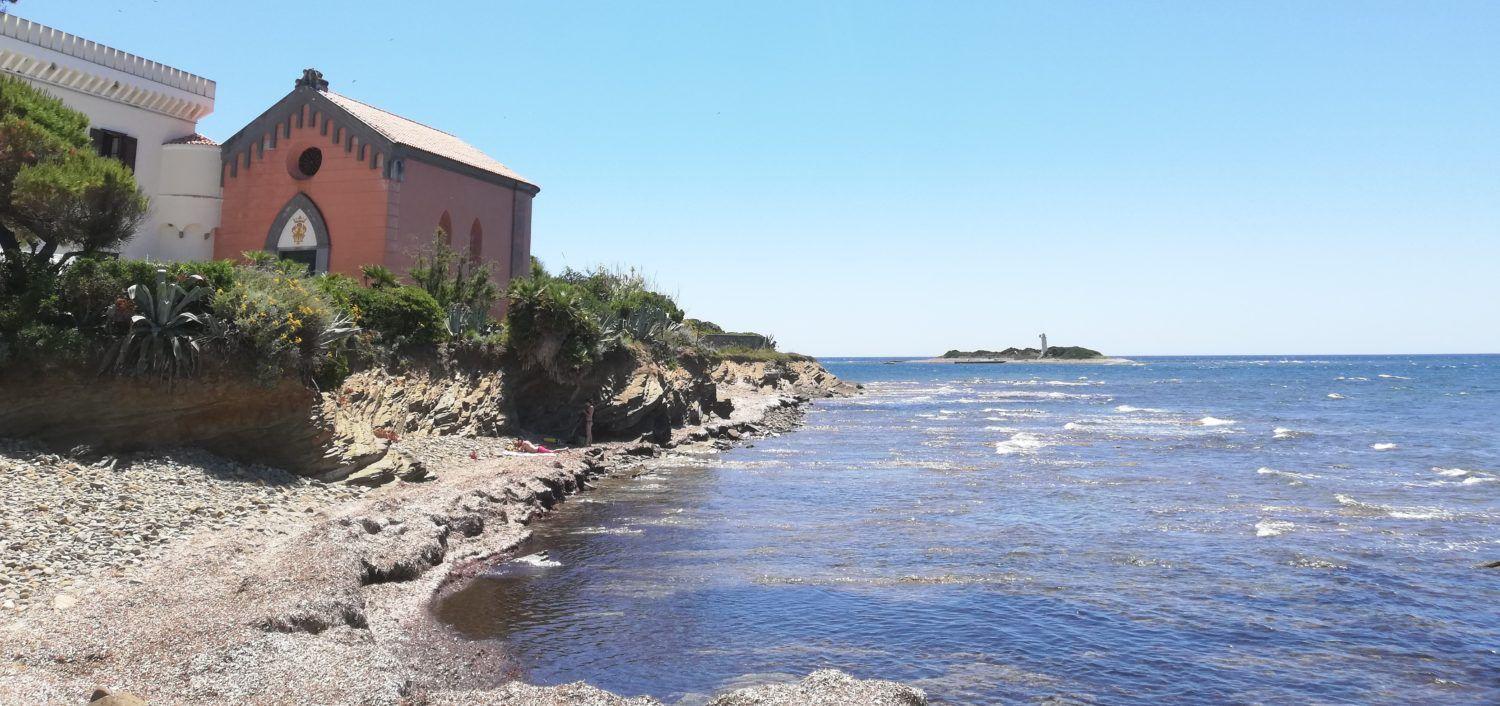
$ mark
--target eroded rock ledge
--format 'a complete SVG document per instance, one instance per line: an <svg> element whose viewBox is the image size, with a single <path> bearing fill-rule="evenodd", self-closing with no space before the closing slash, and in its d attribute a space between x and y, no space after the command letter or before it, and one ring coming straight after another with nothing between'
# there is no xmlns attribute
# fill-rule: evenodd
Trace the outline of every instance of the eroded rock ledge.
<svg viewBox="0 0 1500 706"><path fill-rule="evenodd" d="M421 481L426 472L406 458L390 455L392 442L403 438L442 436L493 436L525 430L572 438L578 434L582 404L595 401L595 435L602 439L629 437L731 417L735 398L721 387L754 388L761 392L817 397L844 392L847 387L812 361L739 363L686 357L670 366L621 353L598 365L584 378L566 386L536 376L436 361L410 364L401 370L371 369L352 374L337 390L321 393L290 379L268 387L226 368L169 386L161 381L56 371L41 375L0 373L0 436L35 440L65 449L81 445L96 453L116 453L185 446L204 449L231 459L273 466L327 481L350 479L373 485L399 478Z"/></svg>

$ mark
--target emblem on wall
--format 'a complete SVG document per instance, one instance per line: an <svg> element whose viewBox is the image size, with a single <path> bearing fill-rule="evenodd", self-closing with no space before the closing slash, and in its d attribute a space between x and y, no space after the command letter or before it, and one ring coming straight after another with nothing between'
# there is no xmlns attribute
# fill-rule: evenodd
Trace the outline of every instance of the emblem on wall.
<svg viewBox="0 0 1500 706"><path fill-rule="evenodd" d="M294 218L291 233L293 241L296 246L301 246L306 237L307 229L307 221L303 214L299 212Z"/></svg>
<svg viewBox="0 0 1500 706"><path fill-rule="evenodd" d="M323 235L317 231L317 225L306 211L298 209L287 220L282 227L276 242L276 250L290 250L311 249L317 246Z"/></svg>

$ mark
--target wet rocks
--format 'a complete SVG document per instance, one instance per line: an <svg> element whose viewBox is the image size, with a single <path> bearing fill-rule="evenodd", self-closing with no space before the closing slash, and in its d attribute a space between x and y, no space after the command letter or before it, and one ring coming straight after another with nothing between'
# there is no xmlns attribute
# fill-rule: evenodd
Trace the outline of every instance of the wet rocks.
<svg viewBox="0 0 1500 706"><path fill-rule="evenodd" d="M860 680L838 670L820 670L811 674L798 683L765 685L736 690L713 699L707 706L832 706L846 704L860 704L864 706L925 706L928 702L923 691L897 682L878 680Z"/></svg>

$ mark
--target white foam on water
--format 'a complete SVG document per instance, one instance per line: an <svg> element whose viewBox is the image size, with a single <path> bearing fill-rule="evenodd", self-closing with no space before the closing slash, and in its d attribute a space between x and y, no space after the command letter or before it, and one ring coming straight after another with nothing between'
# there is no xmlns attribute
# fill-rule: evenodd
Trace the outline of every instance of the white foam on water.
<svg viewBox="0 0 1500 706"><path fill-rule="evenodd" d="M1412 378L1397 375L1385 374L1379 374L1377 377L1387 379L1409 380Z"/></svg>
<svg viewBox="0 0 1500 706"><path fill-rule="evenodd" d="M1137 412L1158 413L1162 412L1163 410L1151 408L1136 407L1131 405L1120 405L1114 408L1116 412L1125 413Z"/></svg>
<svg viewBox="0 0 1500 706"><path fill-rule="evenodd" d="M1062 427L1066 430L1072 431L1084 429L1086 426L1077 422L1068 422Z"/></svg>
<svg viewBox="0 0 1500 706"><path fill-rule="evenodd" d="M1272 439L1289 439L1304 435L1302 434L1304 433L1283 427L1277 427L1273 429Z"/></svg>
<svg viewBox="0 0 1500 706"><path fill-rule="evenodd" d="M1335 494L1335 499L1340 505L1364 514L1380 514L1397 519L1435 519L1448 517L1450 513L1438 508L1404 508L1368 503L1356 500L1344 494Z"/></svg>
<svg viewBox="0 0 1500 706"><path fill-rule="evenodd" d="M1207 427L1211 427L1232 425L1238 423L1234 420L1223 419L1210 416L1206 416L1195 422L1199 425Z"/></svg>
<svg viewBox="0 0 1500 706"><path fill-rule="evenodd" d="M1398 448L1398 444L1387 442L1381 442L1369 445L1372 450L1383 451L1392 450Z"/></svg>
<svg viewBox="0 0 1500 706"><path fill-rule="evenodd" d="M1370 379L1366 377L1351 377L1339 376L1334 379L1340 381L1367 381Z"/></svg>
<svg viewBox="0 0 1500 706"><path fill-rule="evenodd" d="M1002 455L1008 455L1026 453L1030 453L1050 445L1046 441L1034 434L1026 432L1017 432L1008 440L995 443L996 453Z"/></svg>
<svg viewBox="0 0 1500 706"><path fill-rule="evenodd" d="M982 412L1014 417L1035 417L1046 416L1046 412L1042 410L1032 409L998 408L983 408Z"/></svg>
<svg viewBox="0 0 1500 706"><path fill-rule="evenodd" d="M513 559L510 563L516 563L545 568L562 567L561 562L551 559L545 551Z"/></svg>
<svg viewBox="0 0 1500 706"><path fill-rule="evenodd" d="M1495 476L1484 475L1484 476L1476 475L1464 479L1462 482L1463 485L1472 485L1485 482L1490 482L1498 480Z"/></svg>
<svg viewBox="0 0 1500 706"><path fill-rule="evenodd" d="M1255 525L1256 537L1268 537L1281 535L1285 532L1290 530L1295 526L1292 522L1276 520L1262 520Z"/></svg>
<svg viewBox="0 0 1500 706"><path fill-rule="evenodd" d="M986 431L1013 433L1017 431L1014 427L1009 427L990 425L983 428Z"/></svg>
<svg viewBox="0 0 1500 706"><path fill-rule="evenodd" d="M986 399L994 400L1009 399L1036 400L1078 400L1107 398L1107 395L1072 393L1053 391L997 391L984 393L980 396Z"/></svg>
<svg viewBox="0 0 1500 706"><path fill-rule="evenodd" d="M633 535L642 534L644 530L627 527L585 527L573 531L572 534L581 535ZM557 566L562 565L558 562Z"/></svg>
<svg viewBox="0 0 1500 706"><path fill-rule="evenodd" d="M1450 477L1455 477L1469 475L1471 472L1467 470L1459 468L1449 468L1435 467L1431 470L1437 474Z"/></svg>
<svg viewBox="0 0 1500 706"><path fill-rule="evenodd" d="M1346 398L1344 396L1338 393L1329 393L1327 396L1328 399L1337 400L1341 400Z"/></svg>
<svg viewBox="0 0 1500 706"><path fill-rule="evenodd" d="M1013 386L1096 386L1105 384L1101 381L1083 381L1035 380L1024 380L1020 381L1004 381Z"/></svg>
<svg viewBox="0 0 1500 706"><path fill-rule="evenodd" d="M1304 485L1303 481L1309 479L1315 479L1321 477L1313 474L1299 473L1274 469L1267 467L1262 467L1257 469L1257 474L1267 476L1287 479L1291 485Z"/></svg>

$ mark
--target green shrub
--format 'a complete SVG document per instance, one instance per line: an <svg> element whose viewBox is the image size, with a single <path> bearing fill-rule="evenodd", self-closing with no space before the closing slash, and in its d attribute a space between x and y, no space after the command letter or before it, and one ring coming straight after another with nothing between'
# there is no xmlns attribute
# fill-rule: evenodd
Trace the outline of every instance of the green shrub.
<svg viewBox="0 0 1500 706"><path fill-rule="evenodd" d="M357 290L352 309L359 325L380 334L383 341L396 346L434 344L449 338L446 313L433 297L421 288L406 286L395 287L367 288Z"/></svg>
<svg viewBox="0 0 1500 706"><path fill-rule="evenodd" d="M400 286L399 278L392 270L380 265L363 265L360 269L366 285L375 289Z"/></svg>
<svg viewBox="0 0 1500 706"><path fill-rule="evenodd" d="M255 268L241 268L236 282L215 295L212 309L220 319L229 323L228 337L234 346L250 356L257 368L257 376L267 381L291 370L311 375L326 359L330 345L329 332L348 328L330 302L308 277Z"/></svg>
<svg viewBox="0 0 1500 706"><path fill-rule="evenodd" d="M353 315L360 293L363 288L357 280L349 276L335 273L327 273L311 277L312 283L328 300L332 304L340 310L351 314L352 318L359 318Z"/></svg>
<svg viewBox="0 0 1500 706"><path fill-rule="evenodd" d="M722 327L710 321L691 318L687 318L682 322L697 335L720 333L724 333Z"/></svg>
<svg viewBox="0 0 1500 706"><path fill-rule="evenodd" d="M813 361L812 357L796 353L782 352L769 348L728 347L712 352L713 356L736 362L780 362Z"/></svg>
<svg viewBox="0 0 1500 706"><path fill-rule="evenodd" d="M233 284L241 270L232 261L224 260L197 262L155 262L147 260L121 259L81 259L73 263L64 274L64 278L109 278L118 282L121 291L132 285L154 286L156 271L164 268L170 281L181 283L187 278L196 275L204 278L213 291L227 288Z"/></svg>
<svg viewBox="0 0 1500 706"><path fill-rule="evenodd" d="M4 357L36 366L64 365L69 366L81 365L86 362L92 347L82 333L77 328L44 324L32 324L17 332L12 343L6 346L6 356L0 356L0 362L4 362Z"/></svg>
<svg viewBox="0 0 1500 706"><path fill-rule="evenodd" d="M556 381L565 381L577 375L582 368L598 360L601 354L602 334L598 319L586 304L583 294L573 285L553 279L525 278L513 282L507 294L508 306L506 321L508 349L525 369L541 369Z"/></svg>

